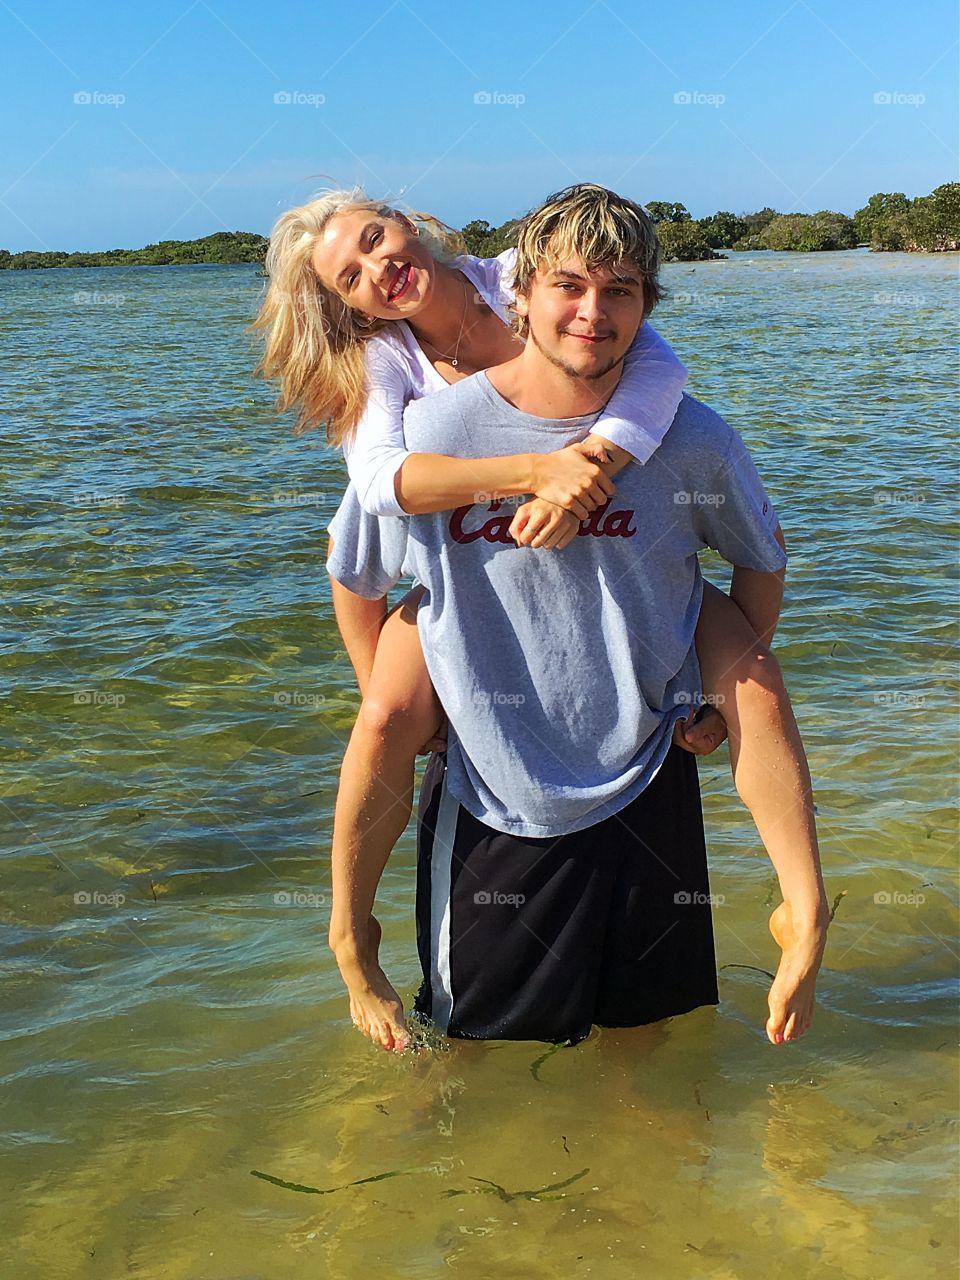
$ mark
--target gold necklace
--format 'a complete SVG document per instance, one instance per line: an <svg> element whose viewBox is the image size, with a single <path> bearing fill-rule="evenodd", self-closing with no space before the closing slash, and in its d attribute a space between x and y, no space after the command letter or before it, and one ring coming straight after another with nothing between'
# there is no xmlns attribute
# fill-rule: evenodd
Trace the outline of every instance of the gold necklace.
<svg viewBox="0 0 960 1280"><path fill-rule="evenodd" d="M448 353L441 352L429 339L423 338L424 342L437 352L441 359L448 360L452 367L457 368L459 349L462 338L466 315L469 296L469 290L464 282L464 306L457 340L454 352L452 356Z"/></svg>

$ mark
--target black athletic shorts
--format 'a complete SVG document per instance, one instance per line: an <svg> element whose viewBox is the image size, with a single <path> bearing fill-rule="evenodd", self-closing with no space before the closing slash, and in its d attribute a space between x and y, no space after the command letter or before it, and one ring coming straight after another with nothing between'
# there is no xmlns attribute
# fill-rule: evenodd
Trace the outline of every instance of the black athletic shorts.
<svg viewBox="0 0 960 1280"><path fill-rule="evenodd" d="M445 755L432 756L423 778L418 821L417 942L424 979L414 1006L449 1035L458 1038L561 1041L585 1039L593 1026L634 1027L719 1002L705 845L696 759L673 745L648 788L620 812L585 830L554 838L521 838L492 829L471 815L446 788Z"/></svg>

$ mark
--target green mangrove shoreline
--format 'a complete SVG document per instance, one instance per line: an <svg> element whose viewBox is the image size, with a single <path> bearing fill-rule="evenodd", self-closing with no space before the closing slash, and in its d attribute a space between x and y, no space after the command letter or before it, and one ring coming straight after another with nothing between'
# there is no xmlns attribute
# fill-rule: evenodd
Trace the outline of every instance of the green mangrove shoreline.
<svg viewBox="0 0 960 1280"><path fill-rule="evenodd" d="M682 203L653 200L644 205L655 224L664 261L698 261L725 257L721 251L832 251L867 246L873 251L944 252L960 251L960 182L939 185L931 194L910 199L903 193L876 193L852 216L824 209L814 214L780 213L769 207L742 216L724 210L697 221ZM0 269L15 270L117 266L153 266L251 263L263 267L269 239L255 232L220 232L189 241L163 241L138 249L116 249L98 252L28 251L14 253L0 248ZM495 256L516 243L517 219L495 227L483 219L471 221L460 230L466 251L480 257Z"/></svg>

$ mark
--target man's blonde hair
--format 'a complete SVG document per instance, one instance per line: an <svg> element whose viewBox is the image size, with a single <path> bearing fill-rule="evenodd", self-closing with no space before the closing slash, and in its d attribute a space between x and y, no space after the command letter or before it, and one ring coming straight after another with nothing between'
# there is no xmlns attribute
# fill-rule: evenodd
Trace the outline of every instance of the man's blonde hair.
<svg viewBox="0 0 960 1280"><path fill-rule="evenodd" d="M641 277L645 317L653 310L662 295L658 277L660 263L659 248L653 223L640 205L597 184L579 183L568 187L548 197L543 204L523 218L519 226L516 263L512 278L516 291L528 295L538 269L550 269L571 256L579 257L589 272L604 267L612 270L626 262L633 262ZM517 316L517 330L525 338L528 326L525 317Z"/></svg>

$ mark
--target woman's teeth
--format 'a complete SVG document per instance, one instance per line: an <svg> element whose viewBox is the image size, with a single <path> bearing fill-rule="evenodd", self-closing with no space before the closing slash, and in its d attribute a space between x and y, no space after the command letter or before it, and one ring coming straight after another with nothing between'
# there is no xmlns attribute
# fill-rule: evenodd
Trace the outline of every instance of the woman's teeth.
<svg viewBox="0 0 960 1280"><path fill-rule="evenodd" d="M409 264L401 268L390 289L388 295L388 299L392 301L401 293L405 290L411 271Z"/></svg>

